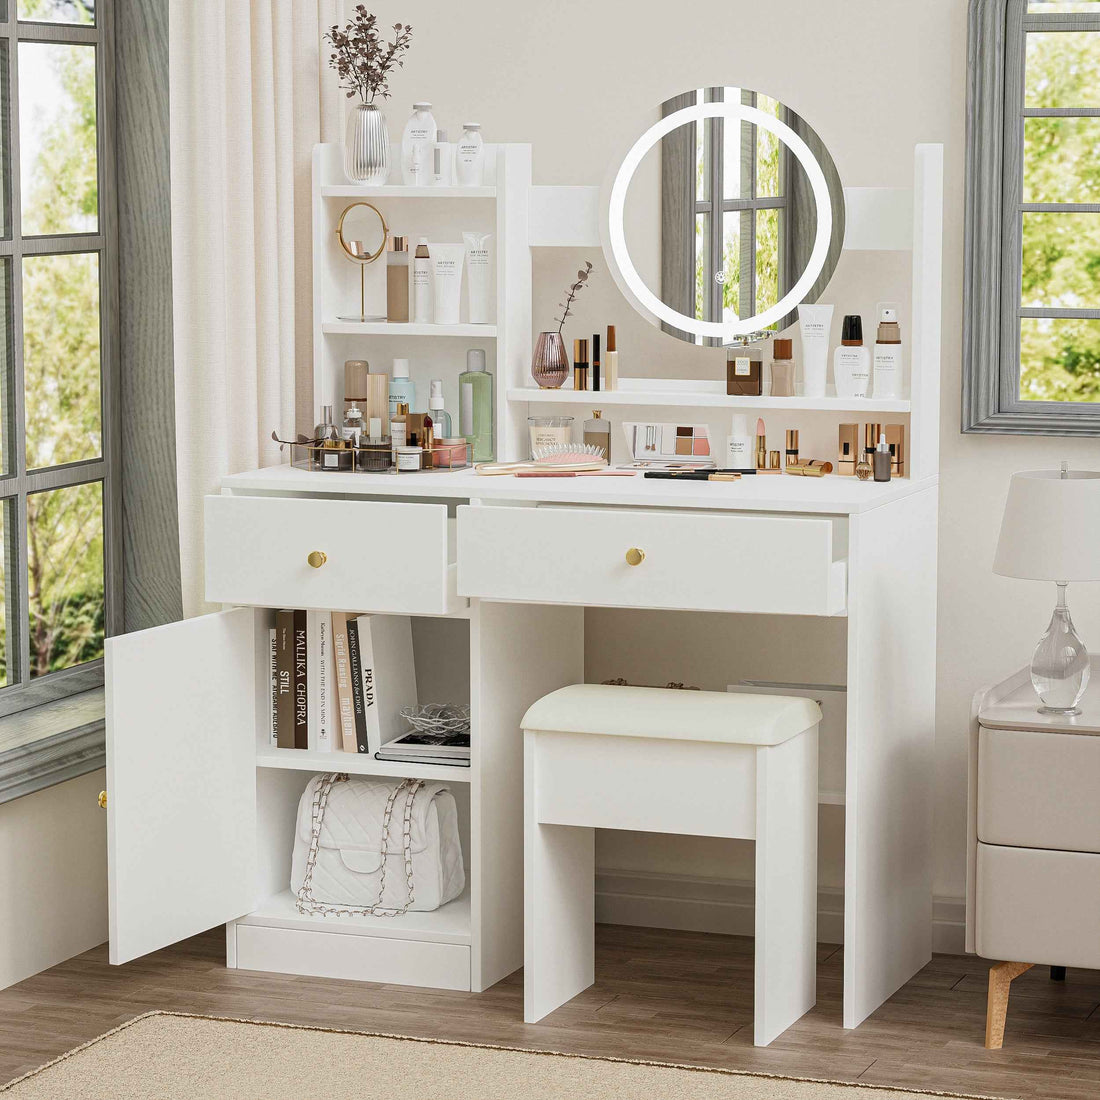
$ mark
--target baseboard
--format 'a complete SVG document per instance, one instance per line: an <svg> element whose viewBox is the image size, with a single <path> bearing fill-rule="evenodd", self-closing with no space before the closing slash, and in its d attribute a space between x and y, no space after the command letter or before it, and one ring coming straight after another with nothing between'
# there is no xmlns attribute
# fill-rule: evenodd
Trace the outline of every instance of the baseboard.
<svg viewBox="0 0 1100 1100"><path fill-rule="evenodd" d="M754 887L752 881L720 879L694 876L603 869L596 872L596 921L606 923L752 936L754 929ZM940 953L962 953L964 948L965 905L963 899L935 898L933 902L933 951ZM843 943L843 889L823 886L818 892L818 938L821 943Z"/></svg>

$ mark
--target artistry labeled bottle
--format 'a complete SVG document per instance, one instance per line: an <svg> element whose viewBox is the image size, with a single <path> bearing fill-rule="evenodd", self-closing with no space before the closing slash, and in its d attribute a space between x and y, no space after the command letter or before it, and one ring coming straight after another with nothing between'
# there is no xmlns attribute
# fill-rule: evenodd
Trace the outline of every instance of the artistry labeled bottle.
<svg viewBox="0 0 1100 1100"><path fill-rule="evenodd" d="M755 469L755 437L750 427L749 418L742 414L732 414L731 427L727 441L725 466L730 469Z"/></svg>
<svg viewBox="0 0 1100 1100"><path fill-rule="evenodd" d="M390 236L387 247L386 260L387 292L387 323L407 323L409 319L409 265L408 238L400 235Z"/></svg>
<svg viewBox="0 0 1100 1100"><path fill-rule="evenodd" d="M427 102L413 103L413 113L404 130L402 142L402 181L407 186L425 186L429 181L430 149L436 140L437 132L436 124L431 112L431 104Z"/></svg>
<svg viewBox="0 0 1100 1100"><path fill-rule="evenodd" d="M866 397L869 389L871 366L870 352L863 344L862 320L860 315L846 315L843 321L841 346L834 352L834 377L837 397Z"/></svg>
<svg viewBox="0 0 1100 1100"><path fill-rule="evenodd" d="M413 408L416 402L415 384L409 379L409 361L406 357L393 359L392 376L389 385L389 396L388 407L390 416L396 413L398 404L403 403L407 405L406 412Z"/></svg>
<svg viewBox="0 0 1100 1100"><path fill-rule="evenodd" d="M585 421L583 427L583 444L600 447L604 458L610 462L611 444L611 428L610 421L603 419L601 410L593 410L593 418Z"/></svg>
<svg viewBox="0 0 1100 1100"><path fill-rule="evenodd" d="M428 324L433 322L431 294L432 274L428 239L422 236L418 241L413 259L413 322L421 324Z"/></svg>
<svg viewBox="0 0 1100 1100"><path fill-rule="evenodd" d="M430 383L429 411L435 426L435 433L438 438L447 438L452 436L452 422L450 414L445 410L443 392L443 379L433 379Z"/></svg>
<svg viewBox="0 0 1100 1100"><path fill-rule="evenodd" d="M902 362L901 337L897 309L887 306L881 306L879 316L879 322L874 346L873 365L873 394L875 398L897 398L901 396Z"/></svg>
<svg viewBox="0 0 1100 1100"><path fill-rule="evenodd" d="M455 169L457 186L472 187L479 187L483 185L484 171L484 147L480 132L482 124L469 122L463 124L463 133L456 150Z"/></svg>
<svg viewBox="0 0 1100 1100"><path fill-rule="evenodd" d="M889 482L891 478L891 472L892 458L885 434L881 434L873 458L874 482Z"/></svg>
<svg viewBox="0 0 1100 1100"><path fill-rule="evenodd" d="M494 419L493 376L486 369L486 355L483 349L475 348L467 351L467 369L459 377L459 433L471 445L473 462L492 461L494 454Z"/></svg>

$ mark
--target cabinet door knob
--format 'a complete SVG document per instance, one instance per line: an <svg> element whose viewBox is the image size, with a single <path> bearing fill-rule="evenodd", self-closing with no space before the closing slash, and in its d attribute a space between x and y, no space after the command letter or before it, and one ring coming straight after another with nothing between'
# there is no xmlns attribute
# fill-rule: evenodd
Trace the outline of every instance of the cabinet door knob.
<svg viewBox="0 0 1100 1100"><path fill-rule="evenodd" d="M97 799L99 808L106 809L108 797L106 791L100 791Z"/></svg>
<svg viewBox="0 0 1100 1100"><path fill-rule="evenodd" d="M627 563L631 566L638 566L644 561L645 557L644 551L636 547L632 547L627 551L625 556Z"/></svg>
<svg viewBox="0 0 1100 1100"><path fill-rule="evenodd" d="M310 566L317 569L323 566L327 561L327 554L321 551L314 550L307 556L307 561Z"/></svg>

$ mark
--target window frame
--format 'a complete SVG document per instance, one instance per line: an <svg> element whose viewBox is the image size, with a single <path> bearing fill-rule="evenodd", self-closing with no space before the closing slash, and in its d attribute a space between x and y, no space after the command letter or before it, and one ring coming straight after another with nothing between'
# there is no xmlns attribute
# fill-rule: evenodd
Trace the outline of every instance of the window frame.
<svg viewBox="0 0 1100 1100"><path fill-rule="evenodd" d="M0 477L0 503L15 502L16 526L5 538L7 577L11 587L6 600L9 676L14 663L17 680L0 689L0 717L14 715L86 692L102 692L105 665L102 658L35 679L30 678L29 602L26 498L32 493L98 482L102 493L104 553L104 636L120 631L122 607L120 548L119 320L118 229L115 141L114 0L97 0L94 25L19 20L17 0L7 0L0 13L0 40L7 52L7 116L4 127L9 149L3 169L7 176L7 234L0 237L0 262L10 263L10 418L5 430L8 474ZM24 379L23 258L94 253L98 258L99 277L101 457L42 469L27 470ZM19 45L26 42L93 46L96 51L96 113L98 226L95 233L22 236L19 95ZM13 750L19 758L33 758L40 748L58 757L58 743L71 739L71 731L45 736ZM10 770L0 766L4 780L11 780Z"/></svg>
<svg viewBox="0 0 1100 1100"><path fill-rule="evenodd" d="M1026 204L1022 203L1024 123L1030 117L1100 117L1100 108L1024 108L1026 37L1028 32L1100 31L1100 3L1096 13L1027 12L1027 0L970 0L968 36L968 92L965 202L962 432L967 433L1100 436L1100 402L1051 402L1022 400L1019 395L1021 317L1100 317L1100 309L1023 308L1020 303L1023 213L1034 211L1100 213L1100 204Z"/></svg>

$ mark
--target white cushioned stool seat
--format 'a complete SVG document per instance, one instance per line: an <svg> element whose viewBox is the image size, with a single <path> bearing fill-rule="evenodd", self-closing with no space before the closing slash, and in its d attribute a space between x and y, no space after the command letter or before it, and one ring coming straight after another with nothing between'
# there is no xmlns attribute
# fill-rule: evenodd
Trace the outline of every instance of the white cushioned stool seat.
<svg viewBox="0 0 1100 1100"><path fill-rule="evenodd" d="M604 685L574 685L558 689L535 702L524 715L525 947L525 1022L536 1022L594 982L594 833L601 828L753 839L756 846L754 1042L766 1046L816 1002L817 810L817 735L822 712L814 700L795 697Z"/></svg>
<svg viewBox="0 0 1100 1100"><path fill-rule="evenodd" d="M677 740L708 741L747 745L777 745L821 722L821 707L810 698L595 684L565 686L541 698L528 709L521 723L523 730L544 730Z"/></svg>

